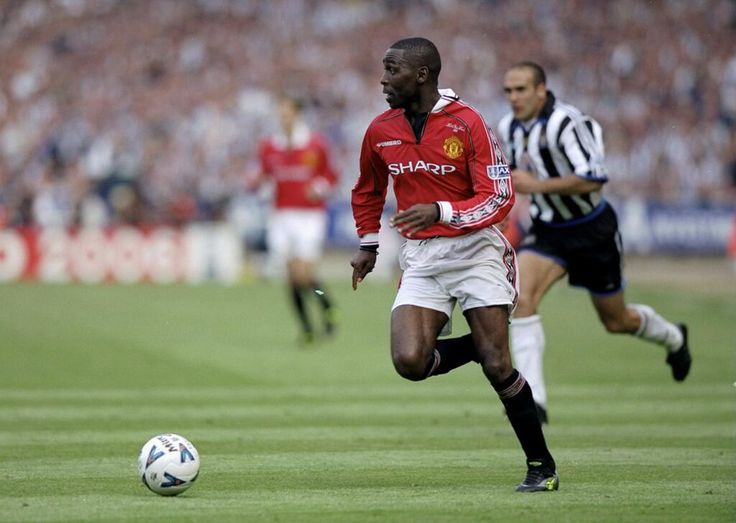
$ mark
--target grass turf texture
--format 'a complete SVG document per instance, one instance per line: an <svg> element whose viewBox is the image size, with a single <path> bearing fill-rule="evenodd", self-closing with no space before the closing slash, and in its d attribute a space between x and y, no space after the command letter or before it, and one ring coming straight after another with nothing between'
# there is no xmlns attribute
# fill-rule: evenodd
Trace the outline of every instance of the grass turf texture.
<svg viewBox="0 0 736 523"><path fill-rule="evenodd" d="M552 424L545 431L558 463L562 489L557 493L521 494L513 492L524 473L523 457L497 398L475 364L421 383L405 382L393 372L388 354L388 317L395 286L367 282L354 294L344 282L330 285L342 315L338 337L313 349L299 349L293 344L297 333L281 285L262 283L236 287L77 286L7 285L0 290L0 521L448 521L733 521L736 517L734 345L736 338L736 298L640 287L627 290L629 301L649 303L670 318L689 321L694 359L692 374L683 384L672 381L663 349L628 337L607 335L596 320L585 293L560 286L545 301L542 311L548 342L546 362ZM162 498L148 491L138 479L135 460L142 443L158 432L181 432L198 446L203 466L197 484L177 498ZM455 335L468 331L460 317L455 319Z"/></svg>

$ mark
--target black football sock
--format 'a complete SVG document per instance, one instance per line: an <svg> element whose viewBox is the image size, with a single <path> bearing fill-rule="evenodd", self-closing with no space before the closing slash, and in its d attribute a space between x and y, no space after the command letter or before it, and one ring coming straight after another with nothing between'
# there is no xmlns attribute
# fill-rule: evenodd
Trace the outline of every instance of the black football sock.
<svg viewBox="0 0 736 523"><path fill-rule="evenodd" d="M327 335L333 334L336 326L335 310L333 308L333 304L324 287L319 281L313 281L311 285L314 296L316 297L321 307L323 320L324 330Z"/></svg>
<svg viewBox="0 0 736 523"><path fill-rule="evenodd" d="M306 310L305 301L303 296L305 288L297 285L292 285L291 290L292 302L297 313L298 318L302 328L303 333L307 334L311 334L313 329Z"/></svg>
<svg viewBox="0 0 736 523"><path fill-rule="evenodd" d="M311 286L313 294L316 298L321 308L324 325L326 330L329 331L334 327L334 312L332 309L332 301L329 297L323 285L317 281L312 281Z"/></svg>
<svg viewBox="0 0 736 523"><path fill-rule="evenodd" d="M437 340L436 347L436 352L439 356L439 362L431 374L436 375L444 374L471 361L479 361L471 333L460 337Z"/></svg>
<svg viewBox="0 0 736 523"><path fill-rule="evenodd" d="M320 282L314 281L311 285L313 292L321 306L323 310L327 310L332 307L332 303L324 287Z"/></svg>
<svg viewBox="0 0 736 523"><path fill-rule="evenodd" d="M537 412L531 389L523 376L515 368L510 376L500 384L492 384L505 407L508 418L526 455L527 461L540 461L546 466L555 469L555 463L547 447Z"/></svg>

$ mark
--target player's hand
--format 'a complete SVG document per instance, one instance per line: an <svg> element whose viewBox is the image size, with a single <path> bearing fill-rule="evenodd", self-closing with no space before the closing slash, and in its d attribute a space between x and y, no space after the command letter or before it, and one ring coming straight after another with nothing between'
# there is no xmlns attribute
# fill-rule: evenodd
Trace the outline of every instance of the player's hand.
<svg viewBox="0 0 736 523"><path fill-rule="evenodd" d="M408 209L399 212L390 218L390 226L396 228L400 234L410 238L416 233L429 227L437 222L439 218L439 210L436 204L431 203L429 204L416 204Z"/></svg>
<svg viewBox="0 0 736 523"><path fill-rule="evenodd" d="M306 195L307 199L311 202L320 202L326 199L329 193L330 189L329 182L322 178L317 178L307 186L306 191Z"/></svg>
<svg viewBox="0 0 736 523"><path fill-rule="evenodd" d="M353 268L352 279L352 286L353 290L357 290L357 285L362 282L365 277L368 273L372 272L375 266L378 253L361 250L359 250L352 259L351 264Z"/></svg>
<svg viewBox="0 0 736 523"><path fill-rule="evenodd" d="M264 174L260 171L252 168L247 170L244 174L243 181L245 190L249 192L253 192L257 190L263 182L265 178Z"/></svg>
<svg viewBox="0 0 736 523"><path fill-rule="evenodd" d="M513 187L516 192L523 194L529 194L537 192L539 181L534 174L529 171L520 169L515 169L511 171Z"/></svg>

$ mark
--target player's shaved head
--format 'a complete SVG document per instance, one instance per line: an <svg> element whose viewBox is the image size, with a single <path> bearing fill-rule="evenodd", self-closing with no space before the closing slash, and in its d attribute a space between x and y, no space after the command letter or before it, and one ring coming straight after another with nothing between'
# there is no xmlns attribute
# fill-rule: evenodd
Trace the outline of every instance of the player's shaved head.
<svg viewBox="0 0 736 523"><path fill-rule="evenodd" d="M393 49L399 49L404 51L404 56L412 65L417 67L426 66L429 72L430 78L435 81L438 79L441 69L441 60L439 52L435 45L428 39L420 37L413 37L399 40L390 46Z"/></svg>
<svg viewBox="0 0 736 523"><path fill-rule="evenodd" d="M542 84L546 84L546 75L544 69L538 64L534 62L530 61L522 61L512 66L509 70L516 69L524 69L529 71L532 73L532 77L533 85L536 86Z"/></svg>

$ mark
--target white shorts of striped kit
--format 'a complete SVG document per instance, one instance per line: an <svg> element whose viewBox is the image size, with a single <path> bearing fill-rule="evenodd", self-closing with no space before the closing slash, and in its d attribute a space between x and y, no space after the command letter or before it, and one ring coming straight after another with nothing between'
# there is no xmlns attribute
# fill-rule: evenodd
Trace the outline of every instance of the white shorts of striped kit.
<svg viewBox="0 0 736 523"><path fill-rule="evenodd" d="M273 212L268 223L267 236L268 249L272 259L284 261L296 258L313 261L317 261L322 255L326 236L327 219L326 212L321 209L281 209Z"/></svg>
<svg viewBox="0 0 736 523"><path fill-rule="evenodd" d="M402 245L399 257L400 265L403 272L400 285L392 309L404 305L413 305L443 312L451 319L455 304L459 304L462 311L485 306L507 305L511 314L516 304L518 293L518 271L515 252L509 243L496 227L492 226L458 237L439 237L422 240L408 240ZM449 334L447 327L442 335Z"/></svg>

